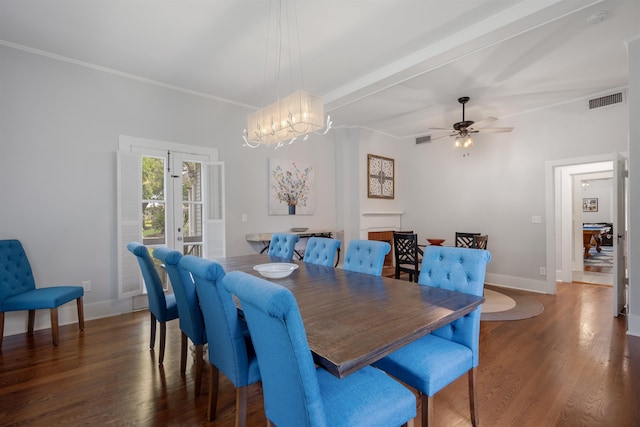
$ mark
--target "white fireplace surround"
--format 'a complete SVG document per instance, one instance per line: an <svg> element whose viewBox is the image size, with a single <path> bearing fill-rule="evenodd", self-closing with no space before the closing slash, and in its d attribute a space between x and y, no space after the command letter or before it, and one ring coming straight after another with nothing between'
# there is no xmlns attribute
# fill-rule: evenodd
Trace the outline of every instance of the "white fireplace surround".
<svg viewBox="0 0 640 427"><path fill-rule="evenodd" d="M402 216L404 212L400 211L379 211L377 212L362 212L360 222L361 226L360 231L360 238L367 240L369 231L379 231L392 230L397 231L402 229Z"/></svg>

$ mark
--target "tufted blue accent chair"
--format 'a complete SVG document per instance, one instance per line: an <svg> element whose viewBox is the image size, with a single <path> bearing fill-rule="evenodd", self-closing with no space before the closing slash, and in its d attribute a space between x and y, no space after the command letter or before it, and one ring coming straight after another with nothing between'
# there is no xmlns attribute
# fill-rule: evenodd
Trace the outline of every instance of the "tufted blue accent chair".
<svg viewBox="0 0 640 427"><path fill-rule="evenodd" d="M153 257L159 260L163 263L168 274L173 288L178 310L181 333L181 348L180 371L183 376L186 371L186 365L188 350L188 338L192 341L195 347L195 395L200 396L203 362L204 344L207 342L203 317L198 300L194 282L190 274L178 265L179 261L182 257L181 252L165 247L156 247L153 251Z"/></svg>
<svg viewBox="0 0 640 427"><path fill-rule="evenodd" d="M389 243L380 241L364 240L350 240L343 266L344 270L352 271L374 275L381 276L385 257L390 251L391 247Z"/></svg>
<svg viewBox="0 0 640 427"><path fill-rule="evenodd" d="M220 283L225 275L223 268L217 263L194 256L188 255L182 257L179 263L180 267L191 273L195 281L196 290L204 318L208 344L208 351L211 375L210 379L208 416L209 422L215 419L218 389L219 370L233 383L236 390L236 426L245 425L248 390L248 386L260 381L260 372L251 341L245 323L239 318L237 308L232 296Z"/></svg>
<svg viewBox="0 0 640 427"><path fill-rule="evenodd" d="M155 345L156 327L156 321L160 323L160 348L158 362L162 366L164 357L166 341L166 322L176 319L179 315L176 301L175 294L165 295L160 277L147 248L147 247L137 242L130 242L127 246L128 250L135 255L141 270L144 281L146 287L149 306L151 331L150 332L150 349L153 349Z"/></svg>
<svg viewBox="0 0 640 427"><path fill-rule="evenodd" d="M476 310L407 345L378 361L374 365L419 391L422 402L422 426L431 425L433 406L432 398L440 390L468 371L469 383L471 421L474 426L479 425L475 409L476 393L476 371L478 364L478 355L481 305ZM483 250L454 247L426 246L418 284L457 291L479 296L483 295L486 266L491 258L490 252Z"/></svg>
<svg viewBox="0 0 640 427"><path fill-rule="evenodd" d="M339 379L320 367L315 367L302 320L295 298L287 288L238 271L228 273L223 280L224 288L237 296L241 303L255 347L262 377L265 413L269 424L280 427L329 426L399 426L416 417L415 398L412 392L380 371L372 367L366 367L351 374L345 378Z"/></svg>
<svg viewBox="0 0 640 427"><path fill-rule="evenodd" d="M58 316L58 307L75 299L77 303L79 330L84 330L83 294L85 290L80 286L56 286L36 289L35 282L28 258L20 241L14 239L0 240L0 348L2 344L4 329L4 312L28 310L28 334L32 334L34 329L35 315L35 309L50 309L50 314L53 346L57 346L59 341Z"/></svg>
<svg viewBox="0 0 640 427"><path fill-rule="evenodd" d="M332 267L334 263L337 250L340 248L341 244L340 240L330 238L314 237L310 237L308 241L303 258L303 262Z"/></svg>
<svg viewBox="0 0 640 427"><path fill-rule="evenodd" d="M296 243L299 241L299 236L295 234L276 233L272 235L269 247L268 254L270 256L277 257L285 259L292 260Z"/></svg>

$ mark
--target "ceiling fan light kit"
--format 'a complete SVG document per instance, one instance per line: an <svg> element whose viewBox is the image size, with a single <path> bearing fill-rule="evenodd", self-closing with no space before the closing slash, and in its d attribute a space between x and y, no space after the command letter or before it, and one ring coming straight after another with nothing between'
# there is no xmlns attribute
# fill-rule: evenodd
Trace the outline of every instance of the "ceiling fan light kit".
<svg viewBox="0 0 640 427"><path fill-rule="evenodd" d="M478 122L465 119L465 104L469 102L470 98L465 96L458 98L458 102L462 105L462 120L453 124L451 130L443 128L430 128L434 130L453 132L448 135L430 138L431 141L437 139L447 137L456 137L453 146L454 149L470 149L474 144L471 134L476 133L489 133L510 132L513 128L509 127L497 128L483 128L488 124L498 119L492 117L488 117Z"/></svg>

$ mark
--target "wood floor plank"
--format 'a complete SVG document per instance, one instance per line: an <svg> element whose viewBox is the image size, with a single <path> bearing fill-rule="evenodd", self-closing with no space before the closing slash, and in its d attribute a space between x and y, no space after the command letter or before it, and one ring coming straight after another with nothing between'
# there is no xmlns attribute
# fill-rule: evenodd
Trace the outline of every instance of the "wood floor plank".
<svg viewBox="0 0 640 427"><path fill-rule="evenodd" d="M203 387L200 397L193 396L194 366L190 357L185 377L180 375L180 333L177 322L169 322L164 366L157 365L157 349L149 351L149 317L147 311L85 322L85 331L78 331L77 325L60 326L60 345L52 347L50 330L35 331L33 335L22 334L6 337L0 352L0 425L49 426L53 425L234 426L235 394L232 384L222 375L216 421L206 422L208 387ZM557 296L530 294L546 307L542 315L529 319L506 322L481 322L480 363L478 371L478 409L481 426L586 426L640 426L640 338L626 335L626 319L611 317L612 288L585 284L560 283ZM467 377L463 376L437 394L434 399L434 421L436 426L470 426ZM259 384L249 388L248 405L248 426L262 426L266 424L262 403L262 391Z"/></svg>

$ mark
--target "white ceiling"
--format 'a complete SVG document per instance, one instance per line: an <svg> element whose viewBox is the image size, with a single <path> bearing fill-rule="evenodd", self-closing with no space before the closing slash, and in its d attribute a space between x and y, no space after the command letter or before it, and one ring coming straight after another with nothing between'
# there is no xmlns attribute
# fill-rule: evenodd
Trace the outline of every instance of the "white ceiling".
<svg viewBox="0 0 640 427"><path fill-rule="evenodd" d="M268 24L276 28L268 0L128 0L0 0L0 44L125 74L166 86L257 108L300 88L322 95L335 126L363 126L396 137L421 136L432 132L429 127L447 127L461 119L460 95L472 97L466 109L466 118L477 121L488 116L502 118L578 99L607 94L627 86L628 71L625 41L640 35L640 0L300 0L286 9L297 16L299 36L283 36L284 49L278 87L273 76L276 49L275 40L268 41ZM588 17L605 10L608 18L598 23L587 23ZM287 44L292 39L293 66L288 65ZM283 30L294 26L282 23ZM302 53L295 54L298 42Z"/></svg>

